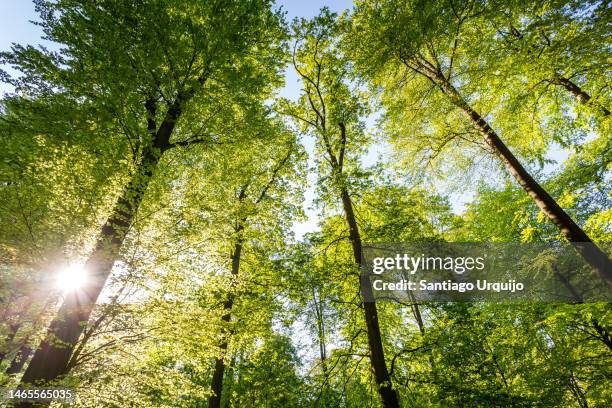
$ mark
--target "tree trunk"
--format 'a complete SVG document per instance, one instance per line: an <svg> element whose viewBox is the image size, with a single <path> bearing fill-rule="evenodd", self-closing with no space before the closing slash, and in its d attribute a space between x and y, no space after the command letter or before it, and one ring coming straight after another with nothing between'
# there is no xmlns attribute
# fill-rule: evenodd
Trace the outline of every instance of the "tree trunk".
<svg viewBox="0 0 612 408"><path fill-rule="evenodd" d="M357 223L354 212L351 198L346 188L342 187L341 196L346 219L349 229L349 234L352 246L355 262L360 268L360 285L366 325L371 364L382 401L385 408L399 408L399 398L396 391L392 387L391 379L386 365L377 311L372 288L368 278L363 272L362 265L362 243Z"/></svg>
<svg viewBox="0 0 612 408"><path fill-rule="evenodd" d="M228 342L226 337L220 346L222 356L215 359L215 366L211 382L211 391L214 393L209 397L208 404L209 408L219 408L221 404L224 377L226 366L225 360L227 357ZM243 246L243 239L240 235L246 226L247 217L242 217L234 228L236 239L233 251L231 255L231 273L234 280L239 274L241 257ZM268 190L273 184L278 172L281 168L289 159L291 155L291 149L285 158L279 164L273 172L271 179L261 192L255 203L256 205L263 200ZM231 290L224 304L224 314L221 319L226 323L229 323L231 319L231 314L234 302L234 295ZM241 203L247 196L247 191L249 183L242 186L238 199Z"/></svg>
<svg viewBox="0 0 612 408"><path fill-rule="evenodd" d="M21 381L26 384L51 381L66 373L66 368L74 347L83 331L93 308L117 258L122 244L132 223L147 186L159 159L159 155L151 154L144 158L129 184L118 201L111 215L103 227L95 249L85 265L88 275L88 281L85 286L68 294L59 310L57 315L50 324L47 336L34 355Z"/></svg>
<svg viewBox="0 0 612 408"><path fill-rule="evenodd" d="M220 346L222 356L215 359L215 366L211 382L211 389L213 393L209 398L208 403L209 408L221 408L221 401L224 375L226 366L225 361L228 346L228 342L226 338ZM236 243L231 257L232 263L231 273L234 278L238 276L239 272L242 249L242 241L239 239ZM227 299L224 303L224 314L222 317L223 323L229 323L231 318L231 312L234 301L234 297L232 293L229 293ZM238 232L243 229L240 226Z"/></svg>
<svg viewBox="0 0 612 408"><path fill-rule="evenodd" d="M576 84L569 79L562 76L556 76L552 82L559 85L563 87L573 95L579 102L584 105L588 105L591 100L591 96L582 89ZM596 104L601 109L603 116L609 116L610 112L606 107Z"/></svg>
<svg viewBox="0 0 612 408"><path fill-rule="evenodd" d="M591 322L591 323L598 334L599 336L598 338L607 346L611 353L612 351L612 335L601 325L597 319L593 318L592 317Z"/></svg>
<svg viewBox="0 0 612 408"><path fill-rule="evenodd" d="M319 345L320 358L323 376L327 379L328 372L327 365L326 331L325 329L324 312L324 305L320 293L317 301L317 293L315 288L313 285L312 291L314 306L315 317L317 322L317 334Z"/></svg>
<svg viewBox="0 0 612 408"><path fill-rule="evenodd" d="M557 227L564 236L571 242L575 243L575 247L587 262L598 271L602 279L612 286L612 263L607 256L570 217L548 193L531 175L522 165L487 122L465 101L454 87L443 78L437 76L435 80L442 90L456 106L460 108L484 138L486 142L500 158L507 169L543 212Z"/></svg>
<svg viewBox="0 0 612 408"><path fill-rule="evenodd" d="M21 380L21 385L43 384L57 379L67 373L67 367L73 350L86 325L92 310L118 256L121 247L140 205L148 185L163 153L171 146L169 141L176 123L181 113L181 105L183 101L176 101L168 110L158 130L156 132L155 115L155 102L150 99L144 104L149 114L147 125L151 139L144 147L140 162L100 232L95 248L85 265L88 275L88 282L81 288L67 295L55 318L51 322L47 335L36 351ZM20 408L33 407L32 403L25 402L14 405ZM44 403L35 406L48 406Z"/></svg>

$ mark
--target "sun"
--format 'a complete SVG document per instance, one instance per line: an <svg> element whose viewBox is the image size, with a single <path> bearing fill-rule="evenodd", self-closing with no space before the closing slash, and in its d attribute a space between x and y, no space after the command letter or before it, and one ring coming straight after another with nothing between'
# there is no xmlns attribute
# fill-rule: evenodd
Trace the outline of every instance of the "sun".
<svg viewBox="0 0 612 408"><path fill-rule="evenodd" d="M60 271L59 272L56 277L56 284L59 289L66 293L74 291L82 287L87 281L87 274L85 269L83 265L77 264L70 264Z"/></svg>

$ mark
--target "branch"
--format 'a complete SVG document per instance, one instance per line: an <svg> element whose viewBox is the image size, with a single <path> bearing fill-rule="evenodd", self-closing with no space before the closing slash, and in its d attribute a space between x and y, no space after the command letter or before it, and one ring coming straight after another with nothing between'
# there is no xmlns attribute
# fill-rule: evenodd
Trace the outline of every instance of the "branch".
<svg viewBox="0 0 612 408"><path fill-rule="evenodd" d="M456 37L453 45L450 59L449 66L448 74L447 78L449 82L451 79L453 66L454 60L455 57L458 44L458 38Z"/></svg>
<svg viewBox="0 0 612 408"><path fill-rule="evenodd" d="M255 202L257 204L261 202L265 196L267 192L272 186L275 182L279 172L284 166L287 162L291 156L293 152L293 143L292 143L287 153L273 171L270 179L261 192L259 196Z"/></svg>
<svg viewBox="0 0 612 408"><path fill-rule="evenodd" d="M292 56L292 60L294 68L300 77L313 87L316 91L322 104L323 110L325 107L322 96L320 92L319 84L314 82L314 80L301 71L298 67L298 65L295 57L296 53L297 41L295 42L293 51ZM321 125L324 130L325 128L325 116L315 107L310 95L310 91L305 89L310 104L313 109L321 121ZM320 75L320 65L317 64L318 68L318 75Z"/></svg>
<svg viewBox="0 0 612 408"><path fill-rule="evenodd" d="M341 143L339 155L338 163L340 170L341 172L342 170L344 161L346 146L346 130L344 122L340 122L339 125L341 132Z"/></svg>
<svg viewBox="0 0 612 408"><path fill-rule="evenodd" d="M412 353L424 348L426 347L424 346L419 346L419 347L412 349L404 349L400 351L396 354L394 356L392 359L390 367L389 376L392 376L395 366L395 362L398 357L403 354L408 353Z"/></svg>
<svg viewBox="0 0 612 408"><path fill-rule="evenodd" d="M179 146L183 147L187 147L196 144L205 143L218 145L222 145L224 143L217 141L215 141L212 135L206 135L206 136L191 138L187 140L174 142L169 144L168 149L170 149Z"/></svg>
<svg viewBox="0 0 612 408"><path fill-rule="evenodd" d="M276 112L282 115L287 115L304 122L316 128L318 127L317 124L295 113L293 113L285 111L280 111L276 109L272 109Z"/></svg>

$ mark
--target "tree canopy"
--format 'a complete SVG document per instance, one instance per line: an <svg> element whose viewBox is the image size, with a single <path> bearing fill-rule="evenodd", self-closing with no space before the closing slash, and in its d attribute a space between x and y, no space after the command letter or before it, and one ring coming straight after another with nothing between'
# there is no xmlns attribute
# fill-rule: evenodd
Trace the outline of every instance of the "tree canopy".
<svg viewBox="0 0 612 408"><path fill-rule="evenodd" d="M464 302L376 300L366 272L368 246L398 244L496 243L574 245L576 258L604 291L611 288L612 192L612 140L610 136L610 7L606 1L358 0L340 15L324 6L314 17L289 20L283 7L270 0L34 0L38 26L54 48L17 43L0 53L0 80L11 88L0 98L0 387L14 391L64 386L76 391L73 402L10 400L11 406L142 407L603 407L612 405L612 310L608 301L587 302L579 296L566 302ZM545 250L527 265L545 280L558 275L556 262ZM572 279L561 280L572 291Z"/></svg>

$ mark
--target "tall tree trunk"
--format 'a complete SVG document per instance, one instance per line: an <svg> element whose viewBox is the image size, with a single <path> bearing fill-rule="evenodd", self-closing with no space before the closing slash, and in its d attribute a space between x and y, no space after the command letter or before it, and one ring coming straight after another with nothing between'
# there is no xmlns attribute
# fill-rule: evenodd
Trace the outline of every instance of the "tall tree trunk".
<svg viewBox="0 0 612 408"><path fill-rule="evenodd" d="M602 279L612 286L612 263L608 257L572 219L522 165L487 122L465 101L459 93L442 75L432 78L456 106L461 109L484 138L486 142L500 158L507 169L543 212L557 227L560 231L569 241L574 243L575 247L587 262L598 271Z"/></svg>
<svg viewBox="0 0 612 408"><path fill-rule="evenodd" d="M584 105L588 105L591 101L591 96L576 84L569 79L562 76L558 75L551 81L554 83L561 86L571 93L579 102ZM605 107L600 104L596 104L601 110L603 116L610 116L610 111Z"/></svg>
<svg viewBox="0 0 612 408"><path fill-rule="evenodd" d="M85 265L88 275L88 281L83 287L69 293L66 297L56 316L51 323L45 340L40 345L22 378L21 383L31 384L42 381L51 381L64 374L73 349L84 329L92 310L118 256L119 251L138 208L150 179L159 159L159 155L152 154L145 157L122 195L119 199L111 215L103 227L95 249Z"/></svg>
<svg viewBox="0 0 612 408"><path fill-rule="evenodd" d="M360 267L360 287L366 325L371 364L382 401L385 408L399 408L399 398L395 389L393 389L389 372L386 365L376 305L374 301L374 294L368 276L363 273L362 262L362 243L357 223L354 212L351 198L346 188L342 187L341 195L345 216L349 229L349 234L352 246L355 263Z"/></svg>
<svg viewBox="0 0 612 408"><path fill-rule="evenodd" d="M211 389L213 393L209 398L208 403L208 408L220 408L223 386L223 382L226 365L225 361L228 347L228 342L226 338L220 346L222 356L215 359L215 366L211 382ZM238 276L239 272L242 249L242 241L239 239L235 244L231 258L232 264L231 273L234 278ZM231 316L231 312L234 301L234 297L232 293L229 293L227 299L224 303L224 314L222 317L223 323L229 323ZM237 232L241 232L242 228L240 225Z"/></svg>
<svg viewBox="0 0 612 408"><path fill-rule="evenodd" d="M226 337L220 346L222 353L221 357L215 358L215 366L211 383L211 389L213 393L209 398L208 404L209 408L219 408L221 404L224 374L225 374L228 342ZM241 256L244 242L241 234L246 225L247 217L245 216L238 221L234 228L234 233L236 240L231 257L231 273L234 280L239 275ZM259 204L263 200L275 181L279 171L288 161L293 151L291 146L287 154L273 171L270 180L264 187L255 201L255 204ZM227 299L224 303L224 314L221 319L226 323L229 323L234 302L234 295L231 290ZM237 199L241 202L246 199L249 183L243 185Z"/></svg>
<svg viewBox="0 0 612 408"><path fill-rule="evenodd" d="M150 139L145 141L140 161L130 180L101 230L95 248L85 265L88 275L87 283L83 287L68 294L54 319L50 324L46 338L42 341L31 360L21 380L21 385L43 384L57 379L67 373L67 367L73 350L86 325L92 310L118 256L119 252L144 196L145 192L162 155L171 146L169 142L176 123L181 113L181 107L184 100L178 100L170 107L157 131L155 121L155 102L149 98L144 105L148 113L147 126ZM33 407L32 403L25 402L15 405L20 408ZM45 406L49 403L37 406Z"/></svg>

